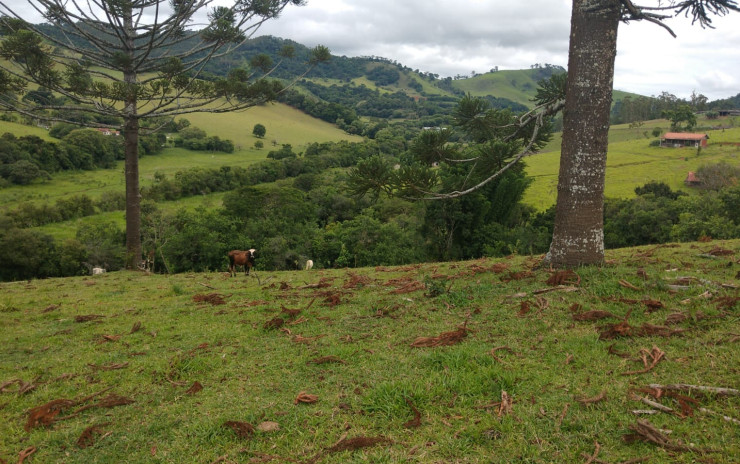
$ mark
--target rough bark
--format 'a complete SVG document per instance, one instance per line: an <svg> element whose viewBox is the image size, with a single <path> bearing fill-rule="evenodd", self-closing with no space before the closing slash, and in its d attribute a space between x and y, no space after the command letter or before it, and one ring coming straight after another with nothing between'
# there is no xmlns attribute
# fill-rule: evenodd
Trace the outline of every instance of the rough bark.
<svg viewBox="0 0 740 464"><path fill-rule="evenodd" d="M137 73L133 68L135 43L134 42L135 33L131 5L124 13L125 48L131 63L124 73L124 82L130 86L129 94L126 99L124 126L125 175L126 193L126 208L125 212L126 234L126 257L125 261L127 269L137 269L142 256L141 233L141 195L139 185L138 143L139 139L139 121L137 113L137 102L136 92L132 90L137 82Z"/></svg>
<svg viewBox="0 0 740 464"><path fill-rule="evenodd" d="M603 223L603 198L610 112L617 41L617 31L620 18L620 0L573 0L567 85L557 202L553 238L550 249L545 261L555 267L571 267L586 264L597 264L603 262L604 256Z"/></svg>

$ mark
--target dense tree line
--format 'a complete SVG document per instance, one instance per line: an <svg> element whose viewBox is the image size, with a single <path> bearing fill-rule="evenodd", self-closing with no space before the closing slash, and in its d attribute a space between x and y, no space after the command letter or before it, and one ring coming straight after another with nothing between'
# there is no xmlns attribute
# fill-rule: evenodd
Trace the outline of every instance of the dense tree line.
<svg viewBox="0 0 740 464"><path fill-rule="evenodd" d="M626 96L621 99L615 101L611 111L611 124L617 124L630 123L655 119L666 118L670 119L670 114L679 111L689 111L694 112L705 111L714 107L714 105L710 104L706 96L694 92L689 99L682 99L668 92L663 92L658 96Z"/></svg>
<svg viewBox="0 0 740 464"><path fill-rule="evenodd" d="M122 145L117 138L103 135L97 131L89 129L79 129L66 134L59 143L48 142L36 136L17 137L9 133L4 134L0 139L0 186L13 184L26 185L34 180L47 178L53 173L65 170L91 170L97 168L110 168L122 155Z"/></svg>
<svg viewBox="0 0 740 464"><path fill-rule="evenodd" d="M202 170L189 170L171 180L165 178L145 193L142 233L145 251L153 251L155 272L220 271L226 268L225 252L234 248L256 247L259 251L258 270L299 269L310 258L320 267L347 267L383 265L507 255L513 253L537 254L546 252L552 233L554 208L538 213L518 201L529 182L522 170L515 171L475 194L444 202L410 202L393 197L376 201L349 196L344 170L295 170L287 177L291 165L272 160L255 166L255 174L246 169L225 167L207 173ZM740 237L740 186L727 186L692 195L672 191L667 185L651 183L637 189L633 199L607 199L605 211L605 238L607 248L697 240L703 237L719 239ZM81 226L73 239L59 241L17 222L17 216L0 216L0 279L7 280L87 274L91 266L106 266L110 271L123 267L123 230L111 223ZM222 207L164 212L154 202L167 196L167 189L157 185L172 182L190 186L191 190L229 188ZM56 205L71 213L101 206L82 197ZM334 143L313 145L311 157L341 157ZM443 174L452 180L460 174L453 170Z"/></svg>

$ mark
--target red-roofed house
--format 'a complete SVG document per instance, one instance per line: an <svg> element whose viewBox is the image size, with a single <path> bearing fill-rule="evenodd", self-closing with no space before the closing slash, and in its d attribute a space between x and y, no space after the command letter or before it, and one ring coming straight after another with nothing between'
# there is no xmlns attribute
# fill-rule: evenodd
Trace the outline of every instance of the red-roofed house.
<svg viewBox="0 0 740 464"><path fill-rule="evenodd" d="M661 139L661 147L706 147L709 136L705 133L678 133L668 132Z"/></svg>

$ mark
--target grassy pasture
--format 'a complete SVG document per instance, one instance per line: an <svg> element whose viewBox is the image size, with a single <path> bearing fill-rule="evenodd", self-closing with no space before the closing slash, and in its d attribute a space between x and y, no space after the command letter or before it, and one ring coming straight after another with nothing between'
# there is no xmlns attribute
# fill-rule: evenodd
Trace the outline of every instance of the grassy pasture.
<svg viewBox="0 0 740 464"><path fill-rule="evenodd" d="M194 126L202 128L209 134L234 141L236 149L232 154L203 152L195 152L178 148L167 148L160 155L142 157L139 164L141 184L145 186L151 183L157 171L170 175L185 168L199 167L216 168L226 165L233 166L245 166L264 159L269 151L276 148L272 142L276 141L278 149L282 143L292 144L294 152L302 152L309 143L345 140L362 141L360 137L347 134L330 124L316 119L283 104L270 104L239 113L213 114L196 113L184 116ZM90 171L63 172L55 174L52 180L29 185L8 187L0 190L0 206L10 206L22 201L53 201L66 196L84 193L96 200L103 191L124 190L123 162L119 162L115 169ZM26 135L24 131L50 139L46 130L0 121L0 133L11 132L18 136ZM259 122L267 128L263 149L254 149L254 143L258 139L252 135L253 126Z"/></svg>
<svg viewBox="0 0 740 464"><path fill-rule="evenodd" d="M695 148L682 148L678 149L654 147L649 146L651 140L656 140L652 136L645 138L642 134L645 130L652 131L652 127L667 127L666 121L659 121L654 124L648 122L644 128L629 129L627 125L614 126L610 131L610 142L608 151L605 190L605 197L628 198L634 196L634 188L651 181L666 182L672 189L693 192L682 184L689 170L694 172L700 165L717 163L723 161L736 165L740 162L740 147L732 145L721 145L725 142L740 142L740 128L707 131L710 137L709 146L702 149L700 155ZM540 210L544 210L555 203L557 192L557 178L559 169L561 134L556 135L543 152L527 159L527 173L535 180L526 192L524 201Z"/></svg>
<svg viewBox="0 0 740 464"><path fill-rule="evenodd" d="M740 428L721 416L740 419L740 397L684 392L689 399L636 390L652 384L687 384L738 389L740 376L738 277L740 240L611 250L606 265L557 276L535 267L539 257L428 264L408 267L300 272L259 272L259 279L215 273L166 276L121 271L97 276L0 284L0 459L12 463L23 450L33 451L29 462L102 463L264 462L285 463L451 463L568 462L733 463L740 454ZM663 431L668 442L624 441L640 419ZM632 411L656 409L640 399L655 401L674 411L639 416ZM37 408L51 403L58 407L56 413Z"/></svg>

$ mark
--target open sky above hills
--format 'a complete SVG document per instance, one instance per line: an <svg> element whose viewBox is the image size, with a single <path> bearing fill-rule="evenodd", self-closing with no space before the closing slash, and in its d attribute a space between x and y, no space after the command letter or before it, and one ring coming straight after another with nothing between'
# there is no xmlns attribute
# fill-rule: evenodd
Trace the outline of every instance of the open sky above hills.
<svg viewBox="0 0 740 464"><path fill-rule="evenodd" d="M535 63L549 63L566 67L571 7L571 0L536 0L520 1L490 0L461 0L453 2L442 0L376 0L359 2L351 0L308 0L307 6L286 8L280 19L264 24L259 33L291 39L308 46L327 45L335 55L357 56L374 55L392 59L412 68L445 76L470 75L472 71L483 73L497 66L501 69L525 69ZM663 29L653 24L636 22L620 25L614 88L646 95L656 95L665 90L687 99L693 89L713 100L733 96L740 91L740 26L740 12L713 19L714 29L703 29L682 16L667 22L679 37L674 39ZM644 0L643 5L658 4L652 0Z"/></svg>
<svg viewBox="0 0 740 464"><path fill-rule="evenodd" d="M288 6L279 19L265 23L256 35L268 34L296 41L307 46L327 45L335 55L358 56L382 56L423 72L432 72L444 77L486 72L496 67L500 69L525 69L536 63L566 66L572 0L534 0L522 1L494 0L461 0L453 2L442 0L373 0L360 2L353 0L308 0L303 7ZM649 23L634 22L620 26L614 88L644 95L656 95L665 90L683 98L689 97L692 91L706 95L711 100L731 97L740 92L740 23L740 12L726 16L713 18L713 28L703 29L682 15L666 22L679 36L673 39L664 29ZM25 0L11 2L14 11L33 23L42 19ZM658 0L642 0L643 6L657 6ZM228 4L230 0L214 0L212 4ZM198 28L197 20L192 27Z"/></svg>

